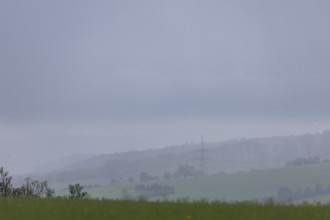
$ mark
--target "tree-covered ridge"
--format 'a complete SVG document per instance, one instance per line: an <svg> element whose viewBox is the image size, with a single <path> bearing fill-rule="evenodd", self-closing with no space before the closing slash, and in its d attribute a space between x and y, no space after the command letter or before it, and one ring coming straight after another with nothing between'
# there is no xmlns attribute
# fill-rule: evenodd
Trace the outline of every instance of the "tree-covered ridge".
<svg viewBox="0 0 330 220"><path fill-rule="evenodd" d="M319 158L321 162L330 159L330 131L325 131L321 133L299 135L268 137L263 137L247 139L241 139L219 142L204 142L205 151L204 154L205 160L204 162L206 174L223 173L230 173L257 169L276 168L282 167L289 161L293 161L294 164L307 161L294 161L298 158ZM137 151L99 155L75 163L70 166L64 168L58 172L49 172L46 179L52 182L59 181L67 181L106 178L114 179L131 177L138 179L140 173L144 172L153 176L168 173L174 174L179 166L186 165L192 166L196 169L200 169L201 160L200 155L201 144L185 144L183 145L171 146L160 149Z"/></svg>

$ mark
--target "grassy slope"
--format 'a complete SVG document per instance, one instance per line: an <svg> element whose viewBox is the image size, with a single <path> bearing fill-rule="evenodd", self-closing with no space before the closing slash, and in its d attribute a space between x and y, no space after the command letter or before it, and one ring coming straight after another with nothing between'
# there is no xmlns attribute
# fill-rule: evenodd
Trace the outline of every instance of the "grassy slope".
<svg viewBox="0 0 330 220"><path fill-rule="evenodd" d="M265 205L259 205L251 203L228 204L222 203L190 203L152 202L114 201L78 200L52 199L16 199L8 198L6 199L0 198L0 219L23 220L45 220L43 219L52 220L78 220L91 219L95 220L112 219L121 220L125 219L136 220L147 220L152 219L165 220L185 220L226 219L241 220L239 219L250 220L279 219L284 220L288 219L293 220L300 220L309 219L322 220L330 219L330 206L305 206Z"/></svg>
<svg viewBox="0 0 330 220"><path fill-rule="evenodd" d="M271 170L246 172L228 175L217 176L213 176L205 178L199 178L192 180L180 180L174 181L172 185L176 188L177 193L169 198L189 196L194 199L205 197L214 200L227 200L231 201L240 200L249 200L257 198L261 198L272 195L276 195L278 188L285 186L295 190L299 187L303 189L307 187L314 188L317 183L327 186L330 184L330 164L321 164L323 165L305 166L284 168Z"/></svg>
<svg viewBox="0 0 330 220"><path fill-rule="evenodd" d="M233 174L221 175L204 177L189 179L180 179L158 182L161 184L171 185L175 187L176 193L167 197L169 199L174 199L188 197L192 199L208 198L210 200L224 200L228 201L247 200L251 200L259 198L263 198L269 196L276 195L278 188L285 186L295 190L299 187L303 189L307 187L314 188L317 183L319 183L326 187L330 184L330 164L323 164L317 165L295 167L258 171L244 172ZM122 194L122 189L125 188L128 193L134 195L134 185L129 185L123 186L107 186L96 188L87 189L92 197L120 198ZM146 184L153 184L151 183L143 183Z"/></svg>

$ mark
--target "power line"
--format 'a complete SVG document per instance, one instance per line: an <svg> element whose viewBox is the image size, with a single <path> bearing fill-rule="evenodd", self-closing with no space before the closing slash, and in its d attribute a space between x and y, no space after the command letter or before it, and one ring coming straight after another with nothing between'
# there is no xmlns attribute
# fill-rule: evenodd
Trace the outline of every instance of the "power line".
<svg viewBox="0 0 330 220"><path fill-rule="evenodd" d="M199 152L199 157L197 158L193 158L196 159L199 161L199 164L201 172L205 174L206 164L207 159L211 159L206 156L206 152L207 150L205 149L204 142L204 138L202 134L201 143L201 148L197 150L195 150Z"/></svg>

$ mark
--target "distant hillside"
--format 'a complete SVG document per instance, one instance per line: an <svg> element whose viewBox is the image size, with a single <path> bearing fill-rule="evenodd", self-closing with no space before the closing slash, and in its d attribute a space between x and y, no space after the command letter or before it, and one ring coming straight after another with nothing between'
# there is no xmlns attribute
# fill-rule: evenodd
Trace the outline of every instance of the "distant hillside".
<svg viewBox="0 0 330 220"><path fill-rule="evenodd" d="M243 172L239 172L234 174L210 176L191 179L186 179L172 180L167 183L175 188L176 193L168 196L168 199L175 199L188 197L194 199L206 198L210 200L224 200L228 201L251 200L257 200L261 201L266 198L271 197L278 200L279 192L281 188L285 188L289 189L294 193L300 190L304 194L306 190L315 191L318 184L325 189L329 189L330 185L330 164L320 164L318 165L313 165L265 170ZM313 191L311 195L307 195L306 198L297 201L309 200L309 196L313 197ZM328 192L322 196L330 198L330 193Z"/></svg>
<svg viewBox="0 0 330 220"><path fill-rule="evenodd" d="M75 163L81 161L83 161L95 156L96 155L90 154L74 154L76 155L71 155L63 158L58 161L53 161L46 163L44 163L34 168L35 172L45 172L51 170L55 170L66 169L66 167L70 166Z"/></svg>
<svg viewBox="0 0 330 220"><path fill-rule="evenodd" d="M327 190L321 197L323 197L323 202L330 202L330 163L324 163L324 164L293 167L284 167L275 169L263 170L244 172L240 172L232 174L210 176L191 179L185 179L173 180L163 183L174 187L176 193L168 196L168 199L174 199L188 197L192 199L208 198L210 200L224 200L228 201L247 200L262 200L268 197L279 199L278 194L280 189L283 188L289 189L288 193L292 190L293 194L299 191L303 194L310 190L309 195L308 195L297 201L300 202L313 198L315 199L314 195L318 184L323 189Z"/></svg>
<svg viewBox="0 0 330 220"><path fill-rule="evenodd" d="M66 170L72 170L84 168L96 168L101 167L106 164L110 160L120 160L131 161L142 160L146 158L153 158L158 157L161 155L180 154L195 150L201 146L198 144L185 144L183 145L165 147L161 149L151 149L136 151L132 151L120 153L106 154L99 155L83 160L72 163L64 168Z"/></svg>
<svg viewBox="0 0 330 220"><path fill-rule="evenodd" d="M322 163L322 164L291 167L286 167L264 170L258 170L243 172L239 172L231 174L221 174L192 178L183 178L158 181L127 183L86 188L92 197L102 197L115 199L123 196L122 190L125 189L127 194L135 197L139 195L135 188L136 184L142 184L148 186L155 184L170 186L174 188L174 193L166 195L166 199L171 200L186 198L197 200L204 198L209 200L232 201L252 200L265 201L271 197L275 200L279 200L281 195L281 189L286 189L288 195L284 195L286 199L285 202L299 202L308 201L312 202L316 200L321 201L325 203L330 201L330 163ZM299 196L300 199L290 199L290 196ZM163 197L159 196L151 199L163 199ZM292 195L289 195L290 191ZM296 195L298 193L301 195Z"/></svg>
<svg viewBox="0 0 330 220"><path fill-rule="evenodd" d="M314 157L319 157L322 159L326 159L330 158L330 131L324 131L323 133L317 134L308 134L296 136L263 137L257 138L236 140L214 143L204 143L205 150L204 155L205 172L208 174L221 173L231 173L239 171L243 171L274 168L284 166L286 162L297 158ZM137 178L142 171L154 175L162 176L166 172L174 173L179 165L189 164L199 169L201 154L200 155L201 144L186 144L184 145L172 146L158 149L139 151L133 151L122 153L107 154L95 156L73 163L61 170L56 172L51 172L47 174L47 179L54 181L86 180L107 179L107 182L114 178L126 178L130 176Z"/></svg>

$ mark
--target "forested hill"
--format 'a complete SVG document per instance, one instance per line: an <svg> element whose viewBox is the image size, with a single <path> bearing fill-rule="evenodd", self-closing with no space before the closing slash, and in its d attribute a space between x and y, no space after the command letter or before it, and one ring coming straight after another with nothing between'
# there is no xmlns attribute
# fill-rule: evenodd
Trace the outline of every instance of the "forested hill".
<svg viewBox="0 0 330 220"><path fill-rule="evenodd" d="M136 177L142 172L146 172L153 175L162 176L165 172L174 173L177 168L181 165L187 164L195 167L195 169L200 169L200 164L203 157L205 173L210 174L224 172L228 173L254 169L263 169L280 167L284 166L287 162L300 158L305 158L318 157L321 161L330 158L330 131L328 130L321 133L315 134L308 134L293 136L262 137L258 138L234 140L215 143L204 143L204 156L201 156L201 144L188 144L166 147L159 149L136 151L132 151L123 153L105 154L91 157L71 164L62 169L55 172L49 172L46 178L56 181L64 181L85 179L108 178L106 179L119 178L125 178L131 176Z"/></svg>

